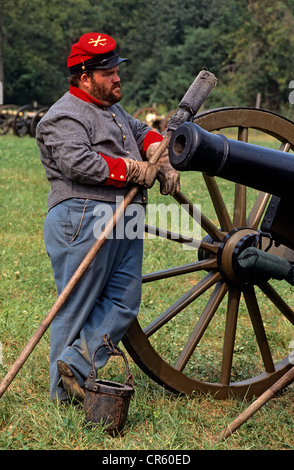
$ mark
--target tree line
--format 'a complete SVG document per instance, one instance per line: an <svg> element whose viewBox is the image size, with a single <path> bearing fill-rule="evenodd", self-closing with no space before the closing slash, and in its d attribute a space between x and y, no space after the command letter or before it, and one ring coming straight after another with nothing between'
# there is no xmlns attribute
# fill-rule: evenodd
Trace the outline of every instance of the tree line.
<svg viewBox="0 0 294 470"><path fill-rule="evenodd" d="M255 106L257 96L261 96L261 107L289 115L293 111L289 102L289 82L294 79L294 0L209 0L132 0L50 0L0 0L0 80L3 84L4 103L27 104L36 101L43 105L51 105L68 89L66 61L72 45L84 33L94 31L108 33L116 39L120 56L131 58L129 62L122 64L120 68L123 96L122 104L131 112L143 106L160 105L167 111L175 108L188 87L200 70L206 68L218 77L218 85L208 99L207 107L234 106Z"/></svg>

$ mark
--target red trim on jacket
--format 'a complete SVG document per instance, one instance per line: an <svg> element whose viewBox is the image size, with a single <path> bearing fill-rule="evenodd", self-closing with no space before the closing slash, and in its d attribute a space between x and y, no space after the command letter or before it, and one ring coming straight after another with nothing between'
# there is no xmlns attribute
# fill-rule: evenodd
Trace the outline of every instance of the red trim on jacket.
<svg viewBox="0 0 294 470"><path fill-rule="evenodd" d="M90 95L86 92L79 88L72 85L70 85L70 89L69 90L70 94L71 94L82 100L86 102L92 103L96 105L101 107L101 102L97 100Z"/></svg>

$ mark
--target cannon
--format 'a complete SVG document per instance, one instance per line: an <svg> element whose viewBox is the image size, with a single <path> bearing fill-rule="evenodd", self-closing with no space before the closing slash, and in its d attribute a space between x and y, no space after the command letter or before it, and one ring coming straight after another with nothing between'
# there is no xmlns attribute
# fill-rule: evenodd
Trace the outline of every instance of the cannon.
<svg viewBox="0 0 294 470"><path fill-rule="evenodd" d="M200 171L211 176L216 176L266 192L273 194L267 211L262 222L261 227L264 232L268 233L276 245L282 244L294 249L294 219L290 216L293 205L292 191L294 178L294 154L229 139L221 134L211 134L194 123L185 123L174 133L170 146L170 160L175 169L182 171Z"/></svg>
<svg viewBox="0 0 294 470"><path fill-rule="evenodd" d="M183 124L174 132L169 151L170 161L174 168L181 171L200 171L212 176L216 176L286 198L292 193L294 174L294 158L291 154L227 138L222 134L213 134L206 131L192 121Z"/></svg>
<svg viewBox="0 0 294 470"><path fill-rule="evenodd" d="M172 304L152 306L153 315L140 314L128 330L123 341L128 352L140 368L155 381L174 393L208 393L220 399L236 396L249 398L261 395L291 367L289 356L289 344L293 337L294 312L288 301L288 294L293 284L294 242L291 189L294 164L294 125L292 121L266 110L234 107L211 110L199 113L192 122L182 124L173 134L169 149L171 163L183 174L181 192L174 196L176 202L185 207L191 218L200 217L202 231L200 241L182 234L175 234L159 227L146 226L146 231L177 245L192 243L199 248L190 251L190 262L144 274L143 285L164 291L164 282L169 279L184 286L184 278L188 276L190 289L183 290L182 297L172 299ZM278 350L272 347L272 336L278 333L281 324L285 325L287 336ZM277 147L277 151L251 144L250 139L257 134ZM246 352L247 347L256 348L256 363L248 364ZM199 175L196 188L191 187L188 177L195 169ZM277 332L267 331L269 316L274 316L277 327ZM172 321L180 335L170 338ZM206 187L206 196L201 201L199 187ZM239 331L240 318L246 325L246 333ZM213 332L214 342L205 340L209 330ZM203 203L205 211L197 212L197 203ZM225 137L225 133L236 134L236 138Z"/></svg>
<svg viewBox="0 0 294 470"><path fill-rule="evenodd" d="M163 130L162 125L163 119L164 121L164 116L161 115L156 108L156 106L152 106L154 107L143 107L138 109L133 115L134 118L146 122L149 126L159 130L161 131Z"/></svg>
<svg viewBox="0 0 294 470"><path fill-rule="evenodd" d="M48 109L48 107L39 106L38 104L29 104L20 107L15 114L12 124L13 131L15 135L19 137L23 137L26 135L30 135L31 137L35 137L35 132L37 124L44 115Z"/></svg>
<svg viewBox="0 0 294 470"><path fill-rule="evenodd" d="M19 106L12 104L8 104L0 106L0 135L4 135L7 134L12 127L13 121L17 112L19 108Z"/></svg>
<svg viewBox="0 0 294 470"><path fill-rule="evenodd" d="M292 189L294 178L294 155L281 151L229 139L222 134L213 134L206 131L193 122L187 122L179 127L174 133L170 145L169 154L171 163L176 170L183 171L200 171L211 176L215 176L273 194L261 225L261 231L253 244L253 238L247 248L241 246L240 250L235 250L235 261L232 266L235 272L235 277L240 276L247 277L248 282L253 278L255 282L268 277L279 279L285 279L293 286L293 263L257 249L256 246L264 235L278 246L282 243L290 248L294 249L294 221L290 216L293 205Z"/></svg>

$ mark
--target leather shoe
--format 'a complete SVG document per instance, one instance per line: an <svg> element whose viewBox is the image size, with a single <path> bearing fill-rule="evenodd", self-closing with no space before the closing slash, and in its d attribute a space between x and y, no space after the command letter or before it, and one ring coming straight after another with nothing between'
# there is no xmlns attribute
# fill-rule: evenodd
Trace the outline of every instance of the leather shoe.
<svg viewBox="0 0 294 470"><path fill-rule="evenodd" d="M76 378L73 373L69 367L64 361L58 360L57 363L57 367L61 377L64 390L65 390L70 398L74 398L78 401L82 402L84 401L85 393L83 389L79 384Z"/></svg>

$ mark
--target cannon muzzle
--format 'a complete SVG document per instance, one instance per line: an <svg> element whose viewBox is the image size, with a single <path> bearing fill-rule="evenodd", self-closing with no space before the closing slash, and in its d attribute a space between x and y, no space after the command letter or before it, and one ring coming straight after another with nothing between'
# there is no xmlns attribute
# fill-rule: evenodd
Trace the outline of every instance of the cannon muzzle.
<svg viewBox="0 0 294 470"><path fill-rule="evenodd" d="M169 152L170 162L175 169L181 171L199 171L212 176L216 176L282 197L288 197L293 193L294 175L294 155L284 152L226 138L224 135L209 133L197 125L191 122L186 122L178 127L174 132L170 141Z"/></svg>

